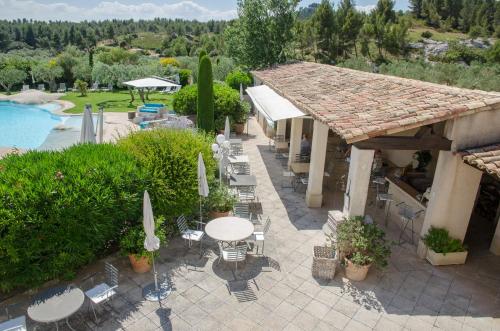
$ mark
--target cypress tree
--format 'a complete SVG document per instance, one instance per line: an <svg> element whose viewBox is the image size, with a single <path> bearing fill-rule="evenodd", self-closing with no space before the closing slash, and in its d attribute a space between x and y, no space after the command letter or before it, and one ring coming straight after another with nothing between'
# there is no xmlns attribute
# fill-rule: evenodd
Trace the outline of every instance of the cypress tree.
<svg viewBox="0 0 500 331"><path fill-rule="evenodd" d="M215 129L214 124L214 106L213 83L212 65L209 57L206 55L201 58L199 65L198 81L197 116L197 120L198 128L203 130L208 133L213 133Z"/></svg>
<svg viewBox="0 0 500 331"><path fill-rule="evenodd" d="M205 49L202 49L199 54L199 63L200 63L202 58L207 55L207 53Z"/></svg>

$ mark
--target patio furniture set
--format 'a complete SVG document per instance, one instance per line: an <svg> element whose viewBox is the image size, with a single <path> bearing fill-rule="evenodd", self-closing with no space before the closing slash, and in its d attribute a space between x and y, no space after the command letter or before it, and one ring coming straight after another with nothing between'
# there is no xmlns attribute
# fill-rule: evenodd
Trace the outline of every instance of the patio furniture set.
<svg viewBox="0 0 500 331"><path fill-rule="evenodd" d="M56 330L59 330L59 322L64 321L70 330L76 330L69 324L69 318L81 309L87 298L88 304L88 309L92 310L96 323L98 320L96 310L99 306L111 300L117 293L119 275L117 270L112 264L105 262L105 280L96 285L94 283L94 279L97 274L92 275L83 281L84 285L87 281L92 281L92 285L88 289L84 290L72 284L65 286L59 286L47 289L35 296L32 300L30 305L27 309L27 315L33 322L41 324L54 324ZM11 305L6 308L7 321L0 323L0 331L23 331L27 330L26 315L22 315L12 318L9 312L9 308L16 305Z"/></svg>

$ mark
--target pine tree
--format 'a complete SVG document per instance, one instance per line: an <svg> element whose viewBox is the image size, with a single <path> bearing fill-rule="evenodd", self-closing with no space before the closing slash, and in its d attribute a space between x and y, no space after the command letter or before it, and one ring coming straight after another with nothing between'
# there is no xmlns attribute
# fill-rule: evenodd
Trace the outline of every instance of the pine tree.
<svg viewBox="0 0 500 331"><path fill-rule="evenodd" d="M36 45L36 40L33 29L32 25L30 24L27 29L27 30L25 38L25 42L30 46L35 47Z"/></svg>
<svg viewBox="0 0 500 331"><path fill-rule="evenodd" d="M325 63L332 63L336 57L335 36L334 37L335 27L335 15L332 6L328 0L322 0L321 4L318 7L312 18L315 40L315 45L316 49L314 55L316 60Z"/></svg>
<svg viewBox="0 0 500 331"><path fill-rule="evenodd" d="M213 133L215 129L214 122L214 106L213 83L212 65L209 57L206 55L201 58L199 65L198 80L197 117L198 128L208 133Z"/></svg>
<svg viewBox="0 0 500 331"><path fill-rule="evenodd" d="M421 18L423 5L423 0L410 0L410 8L413 15L417 18Z"/></svg>

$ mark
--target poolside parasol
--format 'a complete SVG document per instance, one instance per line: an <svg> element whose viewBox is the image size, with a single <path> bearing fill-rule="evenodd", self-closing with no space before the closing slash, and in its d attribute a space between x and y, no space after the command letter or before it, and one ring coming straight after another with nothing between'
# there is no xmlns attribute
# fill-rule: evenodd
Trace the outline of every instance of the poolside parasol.
<svg viewBox="0 0 500 331"><path fill-rule="evenodd" d="M103 113L104 113L103 107L100 107L98 115L98 120L96 136L97 136L97 142L99 143L103 143L103 129L104 117Z"/></svg>
<svg viewBox="0 0 500 331"><path fill-rule="evenodd" d="M225 124L224 135L225 140L228 141L230 140L230 123L229 118L230 117L226 116Z"/></svg>
<svg viewBox="0 0 500 331"><path fill-rule="evenodd" d="M200 198L200 222L202 222L202 201L203 197L208 197L209 191L209 189L206 174L206 170L203 158L201 153L200 151L198 158L198 166L197 170L198 178L198 191Z"/></svg>
<svg viewBox="0 0 500 331"><path fill-rule="evenodd" d="M84 114L82 120L81 134L80 141L82 143L96 143L96 139L94 129L94 123L93 123L91 107L90 105L86 105L85 107Z"/></svg>
<svg viewBox="0 0 500 331"><path fill-rule="evenodd" d="M144 247L147 251L151 252L154 277L154 282L146 286L143 290L144 297L149 301L159 301L167 297L170 292L170 288L167 283L158 284L158 280L157 275L154 258L154 252L160 248L160 239L155 234L155 225L152 208L148 192L145 190L143 201L143 224L146 235L144 243Z"/></svg>

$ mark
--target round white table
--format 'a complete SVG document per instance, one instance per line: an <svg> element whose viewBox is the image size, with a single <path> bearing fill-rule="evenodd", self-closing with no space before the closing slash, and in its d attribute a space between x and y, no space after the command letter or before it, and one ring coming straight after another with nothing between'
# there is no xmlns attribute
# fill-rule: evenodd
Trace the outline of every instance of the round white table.
<svg viewBox="0 0 500 331"><path fill-rule="evenodd" d="M58 321L65 319L68 326L73 330L73 328L69 325L68 318L79 310L83 304L85 297L83 291L78 288L72 288L68 289L62 288L52 289L46 294L39 297L28 307L27 312L28 316L34 321L44 323L56 323L56 328L58 331Z"/></svg>
<svg viewBox="0 0 500 331"><path fill-rule="evenodd" d="M235 217L220 217L222 218L217 218L207 223L205 227L205 231L208 236L218 241L229 242L236 242L244 240L250 237L253 233L255 229L253 224L248 220L243 218Z"/></svg>

